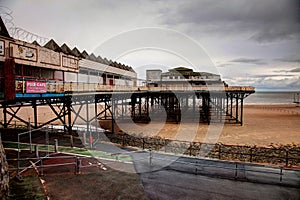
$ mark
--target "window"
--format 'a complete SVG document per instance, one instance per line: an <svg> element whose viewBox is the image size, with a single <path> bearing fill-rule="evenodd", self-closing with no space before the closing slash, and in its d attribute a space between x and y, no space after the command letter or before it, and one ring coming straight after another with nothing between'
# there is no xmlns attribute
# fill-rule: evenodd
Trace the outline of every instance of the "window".
<svg viewBox="0 0 300 200"><path fill-rule="evenodd" d="M90 75L98 76L98 72L96 71L90 71Z"/></svg>

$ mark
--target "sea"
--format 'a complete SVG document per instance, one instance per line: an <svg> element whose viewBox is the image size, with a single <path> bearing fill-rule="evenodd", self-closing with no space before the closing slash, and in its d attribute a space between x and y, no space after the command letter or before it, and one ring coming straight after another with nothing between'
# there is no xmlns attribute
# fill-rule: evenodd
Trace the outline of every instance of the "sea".
<svg viewBox="0 0 300 200"><path fill-rule="evenodd" d="M253 94L252 94L246 98L244 102L249 105L262 104L268 105L269 104L292 104L296 101L300 102L299 101L300 92L291 92L287 91L281 92L275 91L277 92L271 91L267 91L269 92L263 91L257 91Z"/></svg>

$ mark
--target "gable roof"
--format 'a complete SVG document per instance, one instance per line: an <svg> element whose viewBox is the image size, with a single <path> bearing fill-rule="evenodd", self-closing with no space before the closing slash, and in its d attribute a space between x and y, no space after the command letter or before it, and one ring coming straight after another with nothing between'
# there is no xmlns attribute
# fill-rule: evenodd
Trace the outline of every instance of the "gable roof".
<svg viewBox="0 0 300 200"><path fill-rule="evenodd" d="M89 54L84 50L81 54L83 57L84 58L88 58L89 56Z"/></svg>
<svg viewBox="0 0 300 200"><path fill-rule="evenodd" d="M73 53L71 49L64 43L60 48L61 48L62 52L68 55L73 55Z"/></svg>
<svg viewBox="0 0 300 200"><path fill-rule="evenodd" d="M83 56L80 52L75 46L72 51L73 55L75 55L77 57L83 58Z"/></svg>
<svg viewBox="0 0 300 200"><path fill-rule="evenodd" d="M41 46L36 40L31 43L38 46Z"/></svg>
<svg viewBox="0 0 300 200"><path fill-rule="evenodd" d="M56 42L55 42L52 38L49 42L44 45L44 47L45 47L51 50L58 52L62 52L62 50Z"/></svg>
<svg viewBox="0 0 300 200"><path fill-rule="evenodd" d="M92 53L91 53L88 58L90 60L97 62L97 60L96 56Z"/></svg>

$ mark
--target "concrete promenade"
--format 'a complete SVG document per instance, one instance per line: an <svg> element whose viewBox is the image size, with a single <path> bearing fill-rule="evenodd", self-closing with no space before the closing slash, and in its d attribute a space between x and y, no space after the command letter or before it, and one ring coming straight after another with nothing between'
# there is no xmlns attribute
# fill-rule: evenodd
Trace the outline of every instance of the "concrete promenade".
<svg viewBox="0 0 300 200"><path fill-rule="evenodd" d="M152 153L151 159L149 152L141 152L133 154L134 165L136 172L140 174L141 181L145 191L150 199L300 199L300 171L283 169L282 174L279 167L275 168L247 163L223 161L207 159L201 159L156 153Z"/></svg>

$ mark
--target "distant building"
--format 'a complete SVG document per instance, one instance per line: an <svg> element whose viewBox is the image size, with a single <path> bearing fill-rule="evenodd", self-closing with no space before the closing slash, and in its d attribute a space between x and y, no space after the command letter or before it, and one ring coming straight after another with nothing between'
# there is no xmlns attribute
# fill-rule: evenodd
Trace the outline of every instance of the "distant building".
<svg viewBox="0 0 300 200"><path fill-rule="evenodd" d="M178 67L173 69L169 69L168 72L163 72L160 70L147 70L146 73L146 77L147 85L150 86L154 87L175 86L201 86L210 85L221 84L223 83L221 79L220 75L215 74L206 72L195 72L191 69L184 67Z"/></svg>

